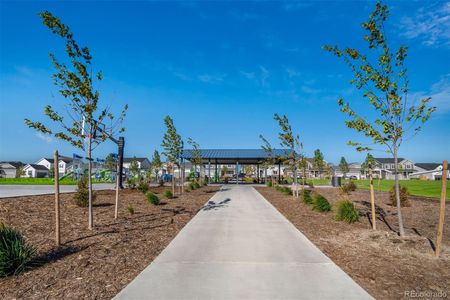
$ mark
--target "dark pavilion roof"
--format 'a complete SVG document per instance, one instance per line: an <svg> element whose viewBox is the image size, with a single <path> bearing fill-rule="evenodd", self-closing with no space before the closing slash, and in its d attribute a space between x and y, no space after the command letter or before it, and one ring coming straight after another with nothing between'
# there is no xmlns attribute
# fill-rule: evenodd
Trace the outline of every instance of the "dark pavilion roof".
<svg viewBox="0 0 450 300"><path fill-rule="evenodd" d="M262 163L266 159L270 157L266 151L262 149L200 149L200 155L205 163L210 161L213 165L214 163L223 164L233 164L237 162L241 164L253 164ZM181 157L187 160L191 160L193 151L192 149L185 149L182 153ZM288 152L291 150L283 149L273 149L273 153L275 157L282 156L286 156L286 151Z"/></svg>

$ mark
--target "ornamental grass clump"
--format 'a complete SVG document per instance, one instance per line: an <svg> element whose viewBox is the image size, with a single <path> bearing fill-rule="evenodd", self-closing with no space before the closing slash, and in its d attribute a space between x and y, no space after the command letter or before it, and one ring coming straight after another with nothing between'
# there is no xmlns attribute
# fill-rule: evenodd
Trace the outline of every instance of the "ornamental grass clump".
<svg viewBox="0 0 450 300"><path fill-rule="evenodd" d="M355 191L357 187L355 183L353 181L349 181L348 183L342 185L341 188L342 192L348 195L349 194L354 191Z"/></svg>
<svg viewBox="0 0 450 300"><path fill-rule="evenodd" d="M313 204L313 209L320 212L327 212L331 210L331 205L326 198L321 195L317 194L314 198L313 201L312 206Z"/></svg>
<svg viewBox="0 0 450 300"><path fill-rule="evenodd" d="M17 275L25 271L35 257L36 251L32 246L26 244L26 243L20 232L0 222L0 277L4 277L8 276Z"/></svg>
<svg viewBox="0 0 450 300"><path fill-rule="evenodd" d="M173 194L172 191L168 190L164 190L163 194L165 198L166 197L167 199L171 199L173 198Z"/></svg>
<svg viewBox="0 0 450 300"><path fill-rule="evenodd" d="M147 192L146 197L147 197L147 201L152 204L155 205L159 205L160 203L160 199L159 201L158 195L157 197L154 193L150 192Z"/></svg>
<svg viewBox="0 0 450 300"><path fill-rule="evenodd" d="M268 187L272 187L273 185L271 180L270 180L266 182L266 186Z"/></svg>
<svg viewBox="0 0 450 300"><path fill-rule="evenodd" d="M313 199L314 200L311 195L311 191L307 190L303 190L301 193L301 197L303 202L308 205L313 203Z"/></svg>
<svg viewBox="0 0 450 300"><path fill-rule="evenodd" d="M335 219L339 221L346 221L350 223L358 222L359 218L359 213L354 204L348 200L341 200L343 201L339 201L336 205L336 212Z"/></svg>

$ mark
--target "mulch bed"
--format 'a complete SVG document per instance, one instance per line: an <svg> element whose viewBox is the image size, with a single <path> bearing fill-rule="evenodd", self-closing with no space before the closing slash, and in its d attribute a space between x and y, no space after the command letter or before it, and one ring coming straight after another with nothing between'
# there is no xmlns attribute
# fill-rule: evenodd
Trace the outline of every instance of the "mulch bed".
<svg viewBox="0 0 450 300"><path fill-rule="evenodd" d="M397 233L398 225L395 207L388 204L388 193L376 191L377 231L371 230L371 225L369 221L370 203L370 193L366 190L358 190L352 193L349 197L356 205L360 212L360 222L351 224L334 220L334 212L321 213L313 210L298 199L283 194L272 188L258 187L258 191L319 248L368 292L377 299L401 299L408 298L405 291L424 292L446 293L446 297L450 297L450 202L446 206L446 222L444 228L443 251L440 258L435 258L433 250L437 228L439 209L439 201L423 199L416 197L410 197L410 206L402 208L406 237L400 238ZM315 191L328 199L333 204L344 197L338 189L328 188L316 188ZM432 294L426 294L425 298L431 298Z"/></svg>
<svg viewBox="0 0 450 300"><path fill-rule="evenodd" d="M98 191L94 207L94 230L87 230L87 208L80 208L73 203L73 194L61 194L61 234L63 246L57 250L54 245L54 195L32 196L0 199L0 221L12 226L21 231L27 241L37 249L39 265L16 277L0 279L0 299L78 299L82 298L95 299L111 299L133 279L158 255L216 191L219 187L205 187L171 199L164 199L162 204L157 206L148 203L144 195L136 190L124 190L120 192L119 218L114 220L114 211L115 191ZM163 188L150 188L162 199ZM127 211L130 206L136 211L133 215Z"/></svg>

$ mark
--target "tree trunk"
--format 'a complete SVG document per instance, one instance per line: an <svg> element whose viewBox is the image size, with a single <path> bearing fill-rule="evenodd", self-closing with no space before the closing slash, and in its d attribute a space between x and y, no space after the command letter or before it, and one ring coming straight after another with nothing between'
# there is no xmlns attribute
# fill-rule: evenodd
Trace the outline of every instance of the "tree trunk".
<svg viewBox="0 0 450 300"><path fill-rule="evenodd" d="M399 225L399 232L402 237L405 235L404 231L402 214L401 212L400 191L399 187L398 168L398 149L397 145L394 145L394 155L395 175L395 192L397 208L398 221Z"/></svg>
<svg viewBox="0 0 450 300"><path fill-rule="evenodd" d="M175 195L175 182L174 169L175 169L173 165L172 170L172 194Z"/></svg>
<svg viewBox="0 0 450 300"><path fill-rule="evenodd" d="M91 176L92 170L92 162L91 158L92 146L92 125L89 130L87 158L88 158L88 195L89 199L88 218L89 218L88 223L88 227L91 231L93 228L93 213L92 192L92 180Z"/></svg>
<svg viewBox="0 0 450 300"><path fill-rule="evenodd" d="M371 206L372 220L372 226L373 230L376 230L376 218L375 201L373 185L373 178L372 169L370 165L369 170L370 189Z"/></svg>

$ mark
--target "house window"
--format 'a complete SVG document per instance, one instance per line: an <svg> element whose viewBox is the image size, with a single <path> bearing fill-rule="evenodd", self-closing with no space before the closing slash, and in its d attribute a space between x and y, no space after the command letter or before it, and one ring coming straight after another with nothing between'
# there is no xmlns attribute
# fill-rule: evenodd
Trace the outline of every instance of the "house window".
<svg viewBox="0 0 450 300"><path fill-rule="evenodd" d="M63 168L64 166L61 162L59 165L59 168Z"/></svg>
<svg viewBox="0 0 450 300"><path fill-rule="evenodd" d="M391 164L391 169L395 169L395 165L393 164Z"/></svg>
<svg viewBox="0 0 450 300"><path fill-rule="evenodd" d="M32 175L32 170L29 170L28 172L28 176L31 177Z"/></svg>

